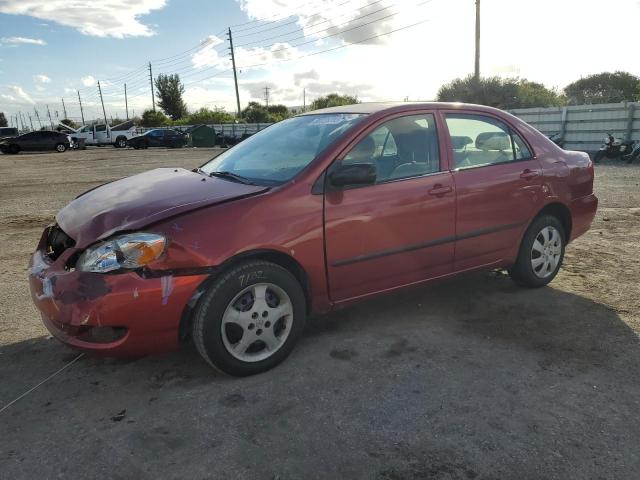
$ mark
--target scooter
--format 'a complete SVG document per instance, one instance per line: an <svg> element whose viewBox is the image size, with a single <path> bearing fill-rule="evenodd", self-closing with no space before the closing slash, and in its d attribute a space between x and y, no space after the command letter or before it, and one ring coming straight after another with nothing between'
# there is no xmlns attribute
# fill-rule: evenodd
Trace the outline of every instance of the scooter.
<svg viewBox="0 0 640 480"><path fill-rule="evenodd" d="M605 157L613 159L622 157L628 154L632 151L634 142L630 140L624 141L617 139L608 133L605 137L599 151L595 154L594 163L597 163Z"/></svg>

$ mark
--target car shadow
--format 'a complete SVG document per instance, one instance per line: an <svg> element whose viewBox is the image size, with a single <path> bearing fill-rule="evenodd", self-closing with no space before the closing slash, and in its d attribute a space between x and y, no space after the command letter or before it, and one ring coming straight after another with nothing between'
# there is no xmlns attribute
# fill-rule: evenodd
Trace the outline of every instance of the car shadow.
<svg viewBox="0 0 640 480"><path fill-rule="evenodd" d="M534 290L519 289L502 274L482 273L417 287L365 301L310 320L300 344L282 365L261 375L239 379L219 374L201 360L191 345L161 357L125 360L84 357L0 415L11 434L0 441L0 451L12 451L17 462L7 464L10 477L45 475L48 463L42 457L55 458L56 472L86 472L70 459L91 453L92 462L109 468L114 476L184 476L189 473L223 477L235 468L245 473L244 478L299 478L309 472L320 478L627 478L640 466L637 448L640 436L638 411L640 348L637 334L610 308L552 286ZM0 347L0 400L2 406L78 356L56 341L42 337ZM47 425L47 437L41 437L43 425Z"/></svg>

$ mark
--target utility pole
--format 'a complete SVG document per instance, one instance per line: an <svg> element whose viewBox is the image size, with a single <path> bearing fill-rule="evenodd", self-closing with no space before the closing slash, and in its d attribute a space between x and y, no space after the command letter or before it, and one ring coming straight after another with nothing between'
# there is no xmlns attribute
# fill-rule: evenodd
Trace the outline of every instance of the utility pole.
<svg viewBox="0 0 640 480"><path fill-rule="evenodd" d="M154 87L153 83L152 66L150 61L149 64L149 77L151 86L152 100L153 111L155 112L155 106Z"/></svg>
<svg viewBox="0 0 640 480"><path fill-rule="evenodd" d="M64 102L64 98L62 98L62 103L64 115L64 119L67 119L68 118L67 115L66 107Z"/></svg>
<svg viewBox="0 0 640 480"><path fill-rule="evenodd" d="M124 85L125 102L126 116L126 120L129 120L128 107L127 95L127 91L126 82Z"/></svg>
<svg viewBox="0 0 640 480"><path fill-rule="evenodd" d="M474 77L477 83L480 78L480 0L475 0L476 12L475 37L475 64Z"/></svg>
<svg viewBox="0 0 640 480"><path fill-rule="evenodd" d="M33 123L31 115L29 113L27 114L28 116L32 132L33 131L35 130L33 126Z"/></svg>
<svg viewBox="0 0 640 480"><path fill-rule="evenodd" d="M269 102L269 91L270 89L267 85L264 89L265 93L265 99L266 107L268 110Z"/></svg>
<svg viewBox="0 0 640 480"><path fill-rule="evenodd" d="M237 105L237 115L239 119L241 116L241 112L239 94L237 78L237 73L236 69L234 49L233 45L231 29L229 27L228 32L228 37L230 45L230 52L232 63L234 78L235 89Z"/></svg>
<svg viewBox="0 0 640 480"><path fill-rule="evenodd" d="M102 95L100 82L98 80L97 84L98 84L99 93L101 101L103 112L104 119L105 121L105 125L108 125L107 118Z"/></svg>
<svg viewBox="0 0 640 480"><path fill-rule="evenodd" d="M82 104L79 90L77 90L78 98L80 107L82 122L83 126L85 123L84 117Z"/></svg>
<svg viewBox="0 0 640 480"><path fill-rule="evenodd" d="M40 119L39 114L36 108L34 106L34 111L39 124L40 128L42 128L42 123Z"/></svg>
<svg viewBox="0 0 640 480"><path fill-rule="evenodd" d="M53 130L54 128L52 119L48 105L48 104L46 105L48 117L50 121L51 129Z"/></svg>
<svg viewBox="0 0 640 480"><path fill-rule="evenodd" d="M21 112L18 112L20 120L21 127L20 125L21 132L22 131L24 130L24 125L22 123L22 119Z"/></svg>
<svg viewBox="0 0 640 480"><path fill-rule="evenodd" d="M25 119L21 111L20 114L21 120L23 124L23 126L26 126L27 124Z"/></svg>

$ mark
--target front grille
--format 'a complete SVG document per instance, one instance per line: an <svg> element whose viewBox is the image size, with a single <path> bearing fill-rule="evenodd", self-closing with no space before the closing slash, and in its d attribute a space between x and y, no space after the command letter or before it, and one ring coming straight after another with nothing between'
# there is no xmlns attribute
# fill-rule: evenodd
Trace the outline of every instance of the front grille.
<svg viewBox="0 0 640 480"><path fill-rule="evenodd" d="M70 237L56 224L48 228L47 236L46 253L49 258L54 261L67 249L75 246L75 241Z"/></svg>

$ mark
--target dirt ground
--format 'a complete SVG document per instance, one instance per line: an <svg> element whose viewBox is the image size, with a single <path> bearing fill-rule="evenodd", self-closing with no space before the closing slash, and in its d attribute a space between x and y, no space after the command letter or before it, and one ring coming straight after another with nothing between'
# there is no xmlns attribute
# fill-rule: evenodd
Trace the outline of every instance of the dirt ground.
<svg viewBox="0 0 640 480"><path fill-rule="evenodd" d="M597 165L596 191L601 205L591 231L568 247L563 270L551 286L534 291L518 289L505 275L491 273L473 274L384 296L312 320L299 346L284 364L265 374L243 379L220 376L205 365L191 346L161 357L125 361L84 357L0 414L0 478L98 478L389 479L640 479L640 165ZM76 354L49 337L31 303L26 276L27 262L43 228L72 197L98 184L158 166L195 167L214 155L214 150L200 149L132 151L107 148L60 154L0 155L0 386L0 408L69 362Z"/></svg>

